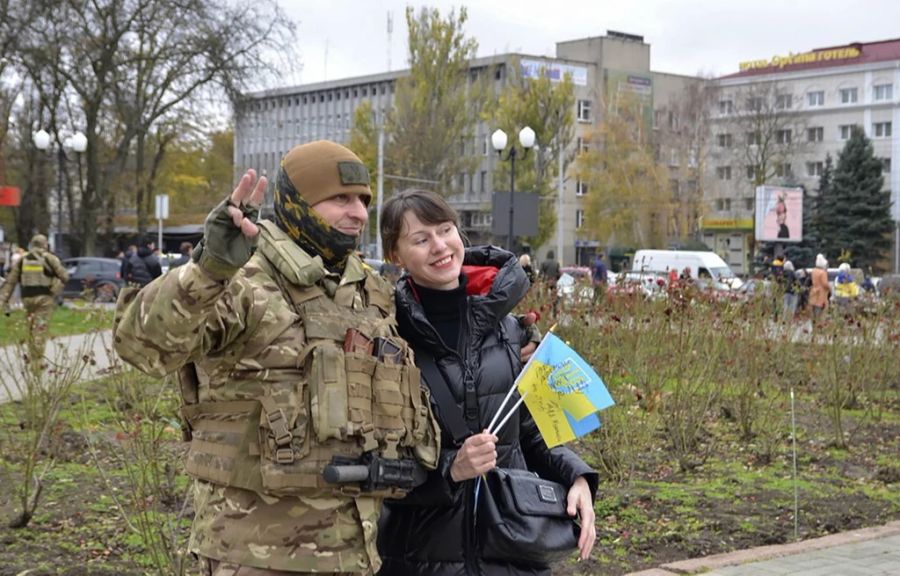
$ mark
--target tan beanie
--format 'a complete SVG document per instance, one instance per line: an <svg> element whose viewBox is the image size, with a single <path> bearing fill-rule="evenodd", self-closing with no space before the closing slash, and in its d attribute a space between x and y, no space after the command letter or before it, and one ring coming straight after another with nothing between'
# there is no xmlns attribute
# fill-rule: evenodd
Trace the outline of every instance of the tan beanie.
<svg viewBox="0 0 900 576"><path fill-rule="evenodd" d="M342 145L326 140L320 140L293 147L283 158L282 166L288 178L300 196L312 206L323 200L342 194L350 193L363 195L366 205L371 200L372 194L369 184L369 173L362 161L351 151Z"/></svg>

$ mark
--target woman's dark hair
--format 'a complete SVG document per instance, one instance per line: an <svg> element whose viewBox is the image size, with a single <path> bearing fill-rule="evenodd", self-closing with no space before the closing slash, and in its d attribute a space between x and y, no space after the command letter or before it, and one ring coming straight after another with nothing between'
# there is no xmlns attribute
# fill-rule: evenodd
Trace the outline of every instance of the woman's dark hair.
<svg viewBox="0 0 900 576"><path fill-rule="evenodd" d="M434 225L446 222L451 222L459 228L459 222L458 213L448 204L444 198L434 192L421 189L408 189L400 192L391 197L383 206L381 216L381 232L383 251L386 257L390 258L396 249L407 211L411 211L423 223Z"/></svg>

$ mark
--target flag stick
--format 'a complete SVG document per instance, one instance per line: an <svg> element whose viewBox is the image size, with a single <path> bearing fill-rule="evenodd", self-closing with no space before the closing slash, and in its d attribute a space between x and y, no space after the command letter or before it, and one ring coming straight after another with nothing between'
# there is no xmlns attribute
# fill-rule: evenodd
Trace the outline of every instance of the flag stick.
<svg viewBox="0 0 900 576"><path fill-rule="evenodd" d="M547 340L547 336L552 333L557 324L554 324L548 331L543 338L528 361L517 376L513 384L506 395L504 399L488 426L489 431L492 429L500 416L516 388L522 376L525 373L532 362L538 355L538 353L544 345ZM514 410L519 405L517 405L510 410Z"/></svg>
<svg viewBox="0 0 900 576"><path fill-rule="evenodd" d="M500 422L497 426L496 430L492 430L489 426L488 432L492 434L497 434L500 430L514 413L524 400L528 393L527 390L520 398L512 407L505 416Z"/></svg>
<svg viewBox="0 0 900 576"><path fill-rule="evenodd" d="M799 501L798 490L797 467L796 427L795 412L794 390L792 386L790 390L791 410L791 428L793 459L793 477L794 499L794 537L796 541L799 537Z"/></svg>

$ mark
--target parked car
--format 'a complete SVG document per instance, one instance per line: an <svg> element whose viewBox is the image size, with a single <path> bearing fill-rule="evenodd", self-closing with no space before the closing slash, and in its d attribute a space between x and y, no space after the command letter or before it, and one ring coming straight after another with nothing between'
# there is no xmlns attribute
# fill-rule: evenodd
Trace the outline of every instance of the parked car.
<svg viewBox="0 0 900 576"><path fill-rule="evenodd" d="M877 287L879 296L883 298L887 298L900 299L900 274L889 274L882 277Z"/></svg>
<svg viewBox="0 0 900 576"><path fill-rule="evenodd" d="M63 260L62 263L69 273L69 279L64 288L62 296L69 298L90 294L91 299L96 302L115 302L124 283L120 273L121 263L119 259L94 257L77 257Z"/></svg>

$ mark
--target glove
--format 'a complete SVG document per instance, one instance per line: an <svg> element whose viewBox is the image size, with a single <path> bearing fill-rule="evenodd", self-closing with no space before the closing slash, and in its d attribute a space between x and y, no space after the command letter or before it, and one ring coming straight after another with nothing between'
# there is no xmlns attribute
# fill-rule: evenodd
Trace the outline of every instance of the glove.
<svg viewBox="0 0 900 576"><path fill-rule="evenodd" d="M235 206L229 200L225 200L210 212L205 221L204 228L204 237L193 252L192 259L214 279L222 281L230 279L251 257L255 249L257 241L256 237L247 237L235 224L228 210L228 206ZM242 203L239 207L244 217L256 222L259 214L258 206Z"/></svg>

